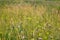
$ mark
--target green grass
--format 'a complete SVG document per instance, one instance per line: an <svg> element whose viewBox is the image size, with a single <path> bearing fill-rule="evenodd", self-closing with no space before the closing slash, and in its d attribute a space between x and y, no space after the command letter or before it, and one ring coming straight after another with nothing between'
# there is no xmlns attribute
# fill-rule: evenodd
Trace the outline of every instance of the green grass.
<svg viewBox="0 0 60 40"><path fill-rule="evenodd" d="M59 7L60 6L52 5L53 4L49 5L51 4L47 5L42 5L44 4L40 5L37 4L36 7L34 5L28 4L24 4L23 6L23 3L20 7L20 5L8 5L4 6L1 8L0 9L0 39L2 36L2 40L60 40L59 36L60 38L60 18L59 20L60 16L60 13L58 11L60 10Z"/></svg>

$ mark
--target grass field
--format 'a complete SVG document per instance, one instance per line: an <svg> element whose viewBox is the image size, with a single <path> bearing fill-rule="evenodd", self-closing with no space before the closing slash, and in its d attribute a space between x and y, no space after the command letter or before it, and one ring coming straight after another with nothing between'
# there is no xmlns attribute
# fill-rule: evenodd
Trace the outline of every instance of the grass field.
<svg viewBox="0 0 60 40"><path fill-rule="evenodd" d="M45 3L39 4L34 4L34 5L27 3L29 4L25 3L24 3L20 5L21 4L13 5L5 5L2 7L1 5L0 10L0 40L60 40L60 6L58 4L60 3L58 2L57 4L53 3L47 3L43 4Z"/></svg>

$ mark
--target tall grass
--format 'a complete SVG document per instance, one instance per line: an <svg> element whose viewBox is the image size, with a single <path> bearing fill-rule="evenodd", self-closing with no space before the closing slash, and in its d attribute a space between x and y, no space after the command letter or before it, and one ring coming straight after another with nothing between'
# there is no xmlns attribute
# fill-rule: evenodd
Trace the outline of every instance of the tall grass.
<svg viewBox="0 0 60 40"><path fill-rule="evenodd" d="M37 5L25 4L21 5L20 4L16 5L8 5L10 6L7 5L1 8L0 9L0 35L1 33L0 38L3 40L60 40L59 36L60 38L60 18L59 20L60 16L58 15L60 15L58 11L60 10L59 8L49 5Z"/></svg>

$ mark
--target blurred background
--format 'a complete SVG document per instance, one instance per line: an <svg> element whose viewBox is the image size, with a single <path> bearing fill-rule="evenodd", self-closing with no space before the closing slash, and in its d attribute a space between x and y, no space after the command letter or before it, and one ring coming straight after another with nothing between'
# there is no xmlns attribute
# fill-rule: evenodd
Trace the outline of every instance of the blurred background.
<svg viewBox="0 0 60 40"><path fill-rule="evenodd" d="M58 0L0 0L0 40L60 40L60 1Z"/></svg>

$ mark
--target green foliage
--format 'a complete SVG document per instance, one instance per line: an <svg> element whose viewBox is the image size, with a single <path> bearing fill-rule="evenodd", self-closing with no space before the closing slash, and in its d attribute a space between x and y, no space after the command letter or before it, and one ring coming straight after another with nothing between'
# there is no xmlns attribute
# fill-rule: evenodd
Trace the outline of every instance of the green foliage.
<svg viewBox="0 0 60 40"><path fill-rule="evenodd" d="M60 18L60 16L58 16L58 13L56 12L57 10L55 11L54 9L57 9L57 7L55 7L55 5L52 5L52 4L46 5L46 3L45 4L42 2L43 4L40 5L36 4L36 7L34 5L30 6L30 3L29 6L28 5L22 5L18 7L18 6L16 7L15 5L8 5L3 7L3 8L0 8L1 10L0 10L0 31L2 34L0 34L0 37L2 37L3 40L60 40L59 36L60 37L60 22L59 22L60 19L59 18ZM1 7L2 5L5 5L6 2L5 3L1 3ZM44 8L46 8L46 10ZM17 11L17 10L19 10ZM4 35L2 36L2 35ZM35 4L35 3L34 3ZM9 7L8 6L9 6ZM21 6L22 6L22 7ZM25 7L26 6L26 7ZM6 8L7 7L7 8ZM14 7L15 7L15 8ZM20 7L21 7L21 8ZM15 8L16 8L16 9ZM44 10L45 10L45 11Z"/></svg>

